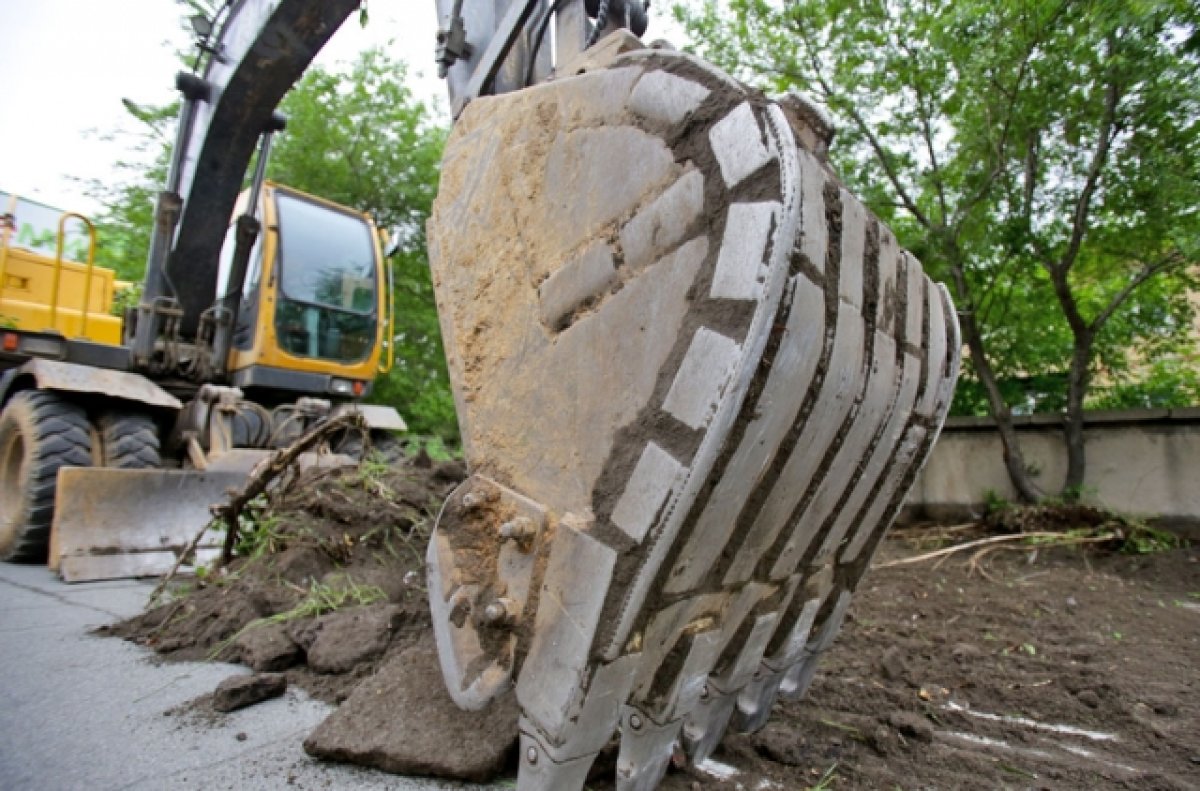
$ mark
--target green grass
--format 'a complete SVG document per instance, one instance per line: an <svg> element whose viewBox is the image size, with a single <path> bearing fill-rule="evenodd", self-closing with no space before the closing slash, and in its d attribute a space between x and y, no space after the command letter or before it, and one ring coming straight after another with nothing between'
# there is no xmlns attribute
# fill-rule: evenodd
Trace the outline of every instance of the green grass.
<svg viewBox="0 0 1200 791"><path fill-rule="evenodd" d="M314 617L338 610L348 606L363 606L386 600L388 595L380 588L372 585L359 585L346 577L344 585L333 585L313 581L304 597L288 610L252 621L230 637L218 644L208 656L210 660L216 659L228 646L249 631L269 624L284 623L307 617Z"/></svg>

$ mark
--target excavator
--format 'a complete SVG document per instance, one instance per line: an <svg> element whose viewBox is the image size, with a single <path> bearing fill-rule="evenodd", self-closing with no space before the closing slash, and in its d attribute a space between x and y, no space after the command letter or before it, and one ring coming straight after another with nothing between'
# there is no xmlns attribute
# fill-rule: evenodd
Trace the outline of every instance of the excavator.
<svg viewBox="0 0 1200 791"><path fill-rule="evenodd" d="M214 259L209 260L201 281L194 265L180 265L182 274L164 266L170 216L157 229L142 305L123 320L112 314L117 287L112 270L94 265L96 231L87 217L62 214L54 255L14 243L7 227L0 242L0 313L6 320L0 351L0 556L7 560L46 561L69 582L166 573L212 519L210 507L276 449L348 411L360 414L377 450L395 454L393 431L406 427L394 408L356 403L390 364L391 311L390 278L377 229L369 216L263 179L271 132L266 133L253 183L239 198L234 181L235 221L215 237ZM362 431L333 433L332 452L307 462L349 461L363 454ZM62 246L72 220L87 228L86 264L67 259ZM189 561L204 563L217 553L221 537L209 530ZM53 211L10 196L9 217L52 215ZM211 289L205 299L186 305L174 295L193 295L201 283Z"/></svg>
<svg viewBox="0 0 1200 791"><path fill-rule="evenodd" d="M437 53L454 117L427 237L435 292L469 476L444 502L428 547L426 583L444 685L458 707L479 711L512 694L519 705L519 791L579 791L599 753L618 739L615 785L623 791L654 790L673 759L703 764L727 732L762 729L776 701L802 696L943 423L959 367L960 330L947 292L839 180L826 156L835 131L824 111L800 94L771 98L666 43L642 44L647 22L643 0L438 0ZM233 0L222 8L205 73L186 85L180 136L189 155L159 202L181 219L165 253L162 283L148 283L131 349L134 361L160 360L158 325L173 321L186 336L209 314L214 337L222 330L211 305L212 262L254 139L269 125L272 108L322 43L358 5L358 0Z"/></svg>

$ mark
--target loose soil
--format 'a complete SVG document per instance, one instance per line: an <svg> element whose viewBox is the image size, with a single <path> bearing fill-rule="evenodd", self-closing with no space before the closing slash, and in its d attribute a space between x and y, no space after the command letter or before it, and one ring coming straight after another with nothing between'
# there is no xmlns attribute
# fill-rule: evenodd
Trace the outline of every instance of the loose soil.
<svg viewBox="0 0 1200 791"><path fill-rule="evenodd" d="M732 781L718 782L694 772L669 776L662 789L721 788L805 788L862 789L1194 789L1200 787L1200 552L1184 548L1137 557L1064 549L994 552L984 565L970 566L967 552L942 562L870 570L852 605L846 626L827 655L805 700L781 705L761 733L727 737L714 759L742 770ZM909 556L930 547L896 539L886 541L877 564Z"/></svg>
<svg viewBox="0 0 1200 791"><path fill-rule="evenodd" d="M325 702L338 704L388 656L397 653L431 632L423 560L429 536L442 501L466 475L461 463L435 464L423 457L391 466L368 464L356 469L308 471L285 483L255 515L255 525L242 526L244 553L223 570L183 584L168 601L136 617L100 630L150 647L167 660L211 660L241 662L257 670L283 671L290 682Z"/></svg>
<svg viewBox="0 0 1200 791"><path fill-rule="evenodd" d="M845 626L803 701L780 703L766 729L754 735L728 735L709 765L699 769L672 769L661 786L667 791L699 789L993 789L1200 788L1200 552L1190 547L1145 555L1121 555L1084 548L1037 549L1010 543L972 564L969 552L917 564L872 570L857 593ZM279 672L318 699L340 705L358 688L427 690L432 659L423 567L425 545L440 502L464 474L459 465L434 465L425 460L395 467L305 474L276 494L258 532L260 554L235 561L228 572L178 593L173 600L105 631L148 645L167 659L222 659ZM433 721L444 722L443 700L422 703L424 692L399 708L392 699L370 730L372 744L355 749L355 721L333 715L318 730L337 747L325 754L392 769L454 774L453 762L422 766L415 755L396 761L388 738L416 747L421 738L403 724L422 721L421 705L442 711ZM929 551L928 532L911 529L885 543L877 564ZM602 754L589 789L611 789L616 754ZM510 713L484 717L471 713L463 722L501 734ZM331 612L317 612L315 592L343 606ZM412 685L403 675L406 664L425 681ZM510 754L502 774L515 774L515 756ZM378 732L390 722L398 723L390 735Z"/></svg>

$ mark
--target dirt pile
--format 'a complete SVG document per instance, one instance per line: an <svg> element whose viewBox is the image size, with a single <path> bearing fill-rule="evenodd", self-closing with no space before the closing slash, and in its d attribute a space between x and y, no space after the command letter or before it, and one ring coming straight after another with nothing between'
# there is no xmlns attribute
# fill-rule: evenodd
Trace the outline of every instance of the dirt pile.
<svg viewBox="0 0 1200 791"><path fill-rule="evenodd" d="M265 502L257 504L241 526L237 557L227 569L207 574L175 591L171 599L139 616L102 630L152 648L167 659L233 661L259 671L278 673L319 700L342 705L304 744L311 754L396 771L485 780L502 769L515 736L516 702L506 699L484 713L460 713L444 690L432 645L424 567L425 550L441 501L465 477L461 463L435 464L421 457L391 465L368 461L356 469L312 471L296 476ZM469 731L471 739L446 739L446 734Z"/></svg>
<svg viewBox="0 0 1200 791"><path fill-rule="evenodd" d="M1117 554L1089 545L1058 547L1011 542L981 558L973 551L871 571L856 595L845 629L828 653L806 700L781 704L764 730L754 735L728 735L708 767L676 769L662 782L663 791L748 788L1133 788L1184 789L1200 785L1200 582L1200 553L1186 548L1141 555ZM441 500L462 476L461 467L406 463L392 468L368 464L359 469L305 474L258 511L241 544L243 555L223 574L210 576L156 609L107 630L153 648L167 658L231 660L285 676L287 681L339 707L304 743L311 755L407 774L430 774L482 780L513 770L516 704L505 698L484 712L459 712L445 693L431 638L422 557ZM908 530L886 543L878 565L929 553L931 535L939 541L969 541L978 533ZM597 761L589 789L611 789L616 756L612 748Z"/></svg>

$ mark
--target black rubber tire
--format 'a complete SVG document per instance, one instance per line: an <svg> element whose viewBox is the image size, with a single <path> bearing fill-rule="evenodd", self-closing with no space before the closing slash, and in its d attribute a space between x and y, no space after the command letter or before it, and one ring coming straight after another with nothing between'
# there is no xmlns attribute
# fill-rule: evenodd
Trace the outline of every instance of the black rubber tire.
<svg viewBox="0 0 1200 791"><path fill-rule="evenodd" d="M405 457L402 443L395 435L387 431L379 430L372 430L369 437L370 453L388 463L397 462ZM344 434L332 444L332 451L346 455L360 461L364 459L363 432L356 430L351 430Z"/></svg>
<svg viewBox="0 0 1200 791"><path fill-rule="evenodd" d="M91 427L83 409L52 392L29 390L15 394L0 414L0 560L16 562L45 562L54 510L58 469L64 466L91 467Z"/></svg>
<svg viewBox="0 0 1200 791"><path fill-rule="evenodd" d="M94 458L100 466L125 469L151 469L161 467L160 442L156 425L150 416L139 413L117 412L105 412L96 421L96 429L99 442Z"/></svg>

